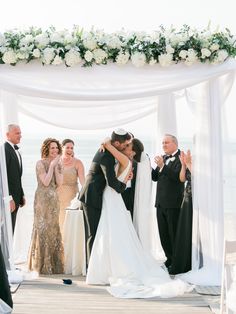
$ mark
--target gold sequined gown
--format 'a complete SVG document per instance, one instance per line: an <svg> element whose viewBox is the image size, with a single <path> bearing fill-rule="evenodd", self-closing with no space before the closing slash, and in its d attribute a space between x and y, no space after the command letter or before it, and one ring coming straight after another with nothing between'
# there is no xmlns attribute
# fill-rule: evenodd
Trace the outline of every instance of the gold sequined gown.
<svg viewBox="0 0 236 314"><path fill-rule="evenodd" d="M63 172L63 183L58 189L59 200L60 204L60 208L59 223L61 231L62 233L65 217L65 210L70 204L71 200L75 197L79 190L78 191L78 187L77 176L78 178L77 170L75 166L76 160L75 160L72 166L68 167L64 167Z"/></svg>
<svg viewBox="0 0 236 314"><path fill-rule="evenodd" d="M64 253L61 234L59 224L59 202L55 177L55 174L48 186L44 186L39 177L40 173L44 172L48 172L49 166L49 162L46 160L41 160L41 162L37 163L36 171L38 186L35 193L34 206L34 222L31 243L29 253L29 269L37 271L40 274L59 274L64 272Z"/></svg>

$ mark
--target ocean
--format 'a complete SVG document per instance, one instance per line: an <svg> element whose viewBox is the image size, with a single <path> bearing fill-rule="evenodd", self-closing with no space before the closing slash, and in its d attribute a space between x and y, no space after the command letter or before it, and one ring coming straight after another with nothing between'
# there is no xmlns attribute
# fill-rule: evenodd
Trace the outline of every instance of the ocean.
<svg viewBox="0 0 236 314"><path fill-rule="evenodd" d="M28 205L27 207L32 206L33 202L34 194L37 185L35 171L35 164L40 158L40 149L44 137L32 138L23 138L21 142L20 149L23 161L24 170L23 177L23 183ZM228 166L225 171L224 182L224 202L225 211L229 212L236 211L236 169L232 166L236 164L236 142L230 144L230 154L226 161ZM77 144L75 140L75 156L82 161L85 167L85 172L87 172L89 168L92 159L101 142L101 139L90 136L87 137L83 136ZM145 147L145 151L150 155L152 161L155 153L153 149L154 145L153 141L147 138L142 139ZM191 148L191 143L187 140L180 140L179 147L184 150ZM64 139L58 137L59 140Z"/></svg>

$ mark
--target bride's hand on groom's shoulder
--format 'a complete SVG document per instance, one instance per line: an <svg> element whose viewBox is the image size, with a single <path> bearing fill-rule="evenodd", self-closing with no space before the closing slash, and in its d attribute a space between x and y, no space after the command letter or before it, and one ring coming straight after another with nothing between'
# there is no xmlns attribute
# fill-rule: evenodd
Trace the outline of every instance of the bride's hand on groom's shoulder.
<svg viewBox="0 0 236 314"><path fill-rule="evenodd" d="M100 150L99 148L100 152L104 152L106 147L106 145L111 143L111 141L110 137L106 137L103 141L100 146Z"/></svg>

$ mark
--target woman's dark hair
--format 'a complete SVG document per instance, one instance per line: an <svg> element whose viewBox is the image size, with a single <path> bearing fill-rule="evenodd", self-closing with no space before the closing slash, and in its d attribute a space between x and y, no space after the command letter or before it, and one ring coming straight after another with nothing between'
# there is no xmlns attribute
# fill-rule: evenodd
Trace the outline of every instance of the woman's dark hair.
<svg viewBox="0 0 236 314"><path fill-rule="evenodd" d="M62 147L69 143L72 143L74 146L74 141L70 139L64 139L62 142Z"/></svg>
<svg viewBox="0 0 236 314"><path fill-rule="evenodd" d="M144 150L144 146L142 142L138 139L137 138L133 138L132 143L132 149L135 153L134 160L137 160L135 161L140 162L141 158L141 155Z"/></svg>
<svg viewBox="0 0 236 314"><path fill-rule="evenodd" d="M131 139L131 137L130 133L127 132L127 133L123 135L119 135L114 132L112 132L111 139L111 141L112 143L118 141L120 143L124 143L126 141Z"/></svg>
<svg viewBox="0 0 236 314"><path fill-rule="evenodd" d="M45 139L42 145L41 150L41 158L43 158L43 159L48 157L49 156L49 152L50 144L52 143L56 143L58 148L58 154L61 154L62 151L60 143L57 139L53 138L49 138Z"/></svg>

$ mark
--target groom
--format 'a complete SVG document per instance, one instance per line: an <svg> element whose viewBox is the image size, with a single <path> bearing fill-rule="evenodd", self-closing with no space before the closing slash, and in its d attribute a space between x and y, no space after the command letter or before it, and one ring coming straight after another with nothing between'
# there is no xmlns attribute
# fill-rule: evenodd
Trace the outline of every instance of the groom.
<svg viewBox="0 0 236 314"><path fill-rule="evenodd" d="M81 202L81 209L83 211L85 230L86 252L86 261L87 267L89 260L90 256L98 225L101 213L102 205L103 192L107 184L119 193L121 193L126 189L126 185L118 180L116 176L114 168L115 166L115 159L111 153L106 150L102 152L98 150L93 159L90 169L80 193L79 198ZM111 138L111 144L115 147L120 151L121 151L129 144L131 137L129 133L122 129L118 129L112 133Z"/></svg>

